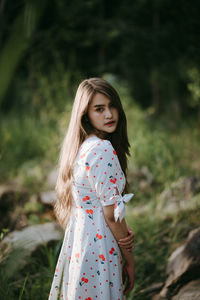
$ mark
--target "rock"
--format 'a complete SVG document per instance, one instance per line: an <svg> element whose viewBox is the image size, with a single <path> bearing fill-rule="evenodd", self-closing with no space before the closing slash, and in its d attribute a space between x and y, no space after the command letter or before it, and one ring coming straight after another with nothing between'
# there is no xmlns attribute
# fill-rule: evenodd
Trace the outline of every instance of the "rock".
<svg viewBox="0 0 200 300"><path fill-rule="evenodd" d="M4 259L4 255L11 253L11 258L13 252L19 250L21 253L15 261L14 266L15 270L24 267L27 263L26 257L29 256L41 246L49 243L53 241L57 241L61 240L63 236L63 232L60 226L56 223L46 223L42 224L30 226L20 231L14 231L6 236L1 244L1 253L4 253L0 259L1 261ZM12 266L11 270L7 270L8 273L13 271Z"/></svg>
<svg viewBox="0 0 200 300"><path fill-rule="evenodd" d="M200 279L194 281L192 281L187 284L182 288L181 288L179 292L176 296L172 297L172 300L199 300L200 298Z"/></svg>
<svg viewBox="0 0 200 300"><path fill-rule="evenodd" d="M192 231L191 231L185 243L174 251L171 255L168 262L167 271L168 277L164 286L160 294L161 299L165 298L169 299L176 294L181 287L188 282L197 278L199 278L200 274L199 272L200 268L200 228L198 228Z"/></svg>
<svg viewBox="0 0 200 300"><path fill-rule="evenodd" d="M139 295L144 295L142 296L146 298L148 297L149 299L150 295L155 294L155 292L156 292L160 291L163 285L163 283L158 282L160 283L155 283L150 286L146 288L141 290L134 294L134 298L135 297Z"/></svg>
<svg viewBox="0 0 200 300"><path fill-rule="evenodd" d="M188 178L184 177L179 178L178 181L172 183L169 188L165 189L160 195L158 199L158 201L157 210L162 211L160 210L165 210L165 212L173 213L177 213L177 211L185 209L189 209L196 208L198 204L199 206L200 200L200 194L198 194L200 191L200 178L193 176Z"/></svg>
<svg viewBox="0 0 200 300"><path fill-rule="evenodd" d="M54 191L46 191L48 192L44 192L40 194L40 199L43 204L52 205L55 203L56 199L56 192Z"/></svg>
<svg viewBox="0 0 200 300"><path fill-rule="evenodd" d="M151 300L169 300L167 298L163 297L162 298L160 294L156 294L157 295L153 295L151 298Z"/></svg>
<svg viewBox="0 0 200 300"><path fill-rule="evenodd" d="M28 250L26 251L30 253L32 252L36 249L38 245L54 240L60 240L62 237L62 231L60 227L57 223L52 223L48 223L35 225L27 227L24 229L20 231L14 231L9 234L5 237L4 242L7 243L12 244L12 247L14 248L23 247L21 248Z"/></svg>

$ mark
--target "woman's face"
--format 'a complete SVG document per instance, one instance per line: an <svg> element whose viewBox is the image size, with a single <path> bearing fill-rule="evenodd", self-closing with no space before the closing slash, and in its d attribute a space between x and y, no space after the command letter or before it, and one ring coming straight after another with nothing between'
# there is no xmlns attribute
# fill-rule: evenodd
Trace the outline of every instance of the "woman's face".
<svg viewBox="0 0 200 300"><path fill-rule="evenodd" d="M89 105L88 112L88 117L92 126L96 129L102 131L106 133L113 133L116 129L118 122L119 116L117 108L113 106L110 99L104 95L100 93L96 93L91 102Z"/></svg>

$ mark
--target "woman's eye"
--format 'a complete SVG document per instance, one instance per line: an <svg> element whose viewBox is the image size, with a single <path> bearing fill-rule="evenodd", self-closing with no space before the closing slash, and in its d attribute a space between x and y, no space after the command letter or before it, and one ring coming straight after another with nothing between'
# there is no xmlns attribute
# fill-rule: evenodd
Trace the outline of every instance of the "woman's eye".
<svg viewBox="0 0 200 300"><path fill-rule="evenodd" d="M103 108L98 108L95 110L99 112L103 111Z"/></svg>

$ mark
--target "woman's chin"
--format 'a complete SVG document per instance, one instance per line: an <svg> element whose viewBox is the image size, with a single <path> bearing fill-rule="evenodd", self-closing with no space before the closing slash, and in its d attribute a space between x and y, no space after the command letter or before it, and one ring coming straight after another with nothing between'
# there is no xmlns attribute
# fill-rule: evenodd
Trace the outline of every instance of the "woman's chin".
<svg viewBox="0 0 200 300"><path fill-rule="evenodd" d="M112 133L116 130L116 126L112 126L112 127L105 128L104 131L107 133Z"/></svg>

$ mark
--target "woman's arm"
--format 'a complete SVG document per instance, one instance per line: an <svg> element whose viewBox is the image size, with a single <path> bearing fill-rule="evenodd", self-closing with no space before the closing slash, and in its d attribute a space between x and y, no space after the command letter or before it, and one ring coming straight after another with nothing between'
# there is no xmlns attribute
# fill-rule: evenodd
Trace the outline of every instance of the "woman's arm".
<svg viewBox="0 0 200 300"><path fill-rule="evenodd" d="M128 227L127 226L128 230L128 236L120 239L118 242L118 243L120 247L121 248L125 248L129 251L131 252L134 248L134 234L130 228Z"/></svg>
<svg viewBox="0 0 200 300"><path fill-rule="evenodd" d="M115 236L116 239L121 249L124 248L129 251L131 252L134 247L133 242L134 244L134 235L132 231L128 228L126 224L125 220L124 218L120 224L119 220L118 218L118 222L117 226L115 226L116 224L114 217L114 210L113 205L111 205L104 209L103 208L105 219L106 217L107 223L110 223L110 226L108 227L117 227L112 229L117 232L118 238ZM116 195L119 195L119 192L117 187L116 186L115 191ZM114 224L111 223L113 223L114 221Z"/></svg>
<svg viewBox="0 0 200 300"><path fill-rule="evenodd" d="M119 239L123 238L127 236L128 236L128 230L127 225L125 220L124 218L120 224L119 218L117 222L115 222L114 213L114 205L110 205L108 206L104 206L103 208L104 216L106 221L116 240L119 241ZM120 248L123 256L126 262L124 269L125 275L128 276L128 283L126 288L125 289L124 293L126 294L133 288L134 278L134 255L125 248Z"/></svg>
<svg viewBox="0 0 200 300"><path fill-rule="evenodd" d="M119 218L116 223L114 216L114 205L109 205L111 206L104 206L103 209L104 215L106 222L111 230L114 236L118 243L119 241L120 239L121 241L122 242L117 244L119 244L121 251L125 250L129 252L130 252L129 248L133 249L132 248L131 246L133 242L134 236L132 233L131 237L133 237L133 238L129 238L129 233L127 225L125 219L123 219L120 223ZM127 240L129 242L126 242L126 238ZM130 247L129 245L130 243Z"/></svg>
<svg viewBox="0 0 200 300"><path fill-rule="evenodd" d="M114 213L114 203L113 205L105 206L103 208L104 216L106 220L106 221L114 235L117 241L118 241L123 238L128 236L128 230L127 225L125 219L123 219L121 223L119 220L119 218L117 222L115 222Z"/></svg>
<svg viewBox="0 0 200 300"><path fill-rule="evenodd" d="M109 227L114 227L113 230L116 231L117 237L115 235L116 240L117 240L120 247L120 248L124 248L128 250L130 252L132 251L134 247L133 242L134 244L134 235L132 231L127 226L127 225L124 218L120 224L120 221L118 219L117 223L115 222L113 212L113 205L111 205L103 208L105 218L106 218L107 223L110 223Z"/></svg>

